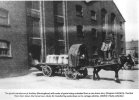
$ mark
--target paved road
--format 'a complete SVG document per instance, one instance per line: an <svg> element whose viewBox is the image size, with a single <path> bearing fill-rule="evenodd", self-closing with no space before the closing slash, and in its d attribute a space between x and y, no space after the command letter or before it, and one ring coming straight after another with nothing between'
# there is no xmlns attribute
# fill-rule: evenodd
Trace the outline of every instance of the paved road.
<svg viewBox="0 0 139 100"><path fill-rule="evenodd" d="M137 66L136 65L134 70L121 70L119 71L119 75L120 83L116 83L114 80L114 72L110 71L107 71L101 70L99 74L101 78L102 79L98 81L94 81L92 78L92 73L93 69L92 68L88 68L89 75L86 78L77 80L69 80L64 77L60 76L48 77L43 76L42 72L37 70L38 69L32 68L30 71L30 73L24 76L15 77L9 78L1 78L0 81L0 89L36 89L134 89L139 88L138 84L139 82L138 71L139 73L139 67Z"/></svg>

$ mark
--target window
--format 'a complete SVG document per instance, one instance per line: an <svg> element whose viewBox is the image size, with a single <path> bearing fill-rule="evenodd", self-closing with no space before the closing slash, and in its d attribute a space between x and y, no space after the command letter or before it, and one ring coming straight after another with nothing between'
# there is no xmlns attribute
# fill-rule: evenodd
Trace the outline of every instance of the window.
<svg viewBox="0 0 139 100"><path fill-rule="evenodd" d="M82 6L78 5L76 5L76 16L81 16L82 18L83 14L83 10Z"/></svg>
<svg viewBox="0 0 139 100"><path fill-rule="evenodd" d="M33 22L33 37L40 37L40 26L39 28L40 24L39 26L39 20L38 19L34 19Z"/></svg>
<svg viewBox="0 0 139 100"><path fill-rule="evenodd" d="M111 21L110 22L112 27L111 28L114 33L116 30L116 26L115 28L116 24L116 20L114 19L116 19L116 15L113 13L111 13L111 18L110 19Z"/></svg>
<svg viewBox="0 0 139 100"><path fill-rule="evenodd" d="M92 30L91 30L93 38L97 38L97 33L96 29L92 28Z"/></svg>
<svg viewBox="0 0 139 100"><path fill-rule="evenodd" d="M0 57L3 56L11 56L11 50L10 43L6 41L2 40L0 40Z"/></svg>
<svg viewBox="0 0 139 100"><path fill-rule="evenodd" d="M114 13L111 13L111 21L112 25L116 23L114 23L116 16Z"/></svg>
<svg viewBox="0 0 139 100"><path fill-rule="evenodd" d="M9 12L6 10L2 8L0 8L0 25L8 26L9 24Z"/></svg>
<svg viewBox="0 0 139 100"><path fill-rule="evenodd" d="M92 20L96 20L96 12L95 11L91 11L91 18Z"/></svg>
<svg viewBox="0 0 139 100"><path fill-rule="evenodd" d="M32 1L32 9L34 9L39 10L40 8L40 6L38 5L40 5L39 2L40 1Z"/></svg>
<svg viewBox="0 0 139 100"><path fill-rule="evenodd" d="M106 26L104 25L107 24L108 19L107 18L107 12L104 8L102 9L101 10L101 21L102 25Z"/></svg>
<svg viewBox="0 0 139 100"><path fill-rule="evenodd" d="M40 8L40 2L38 1L28 1L26 2L27 10L27 16L29 16L35 18L40 18L40 10L39 12Z"/></svg>
<svg viewBox="0 0 139 100"><path fill-rule="evenodd" d="M112 39L115 40L115 38L116 38L114 33L112 33Z"/></svg>
<svg viewBox="0 0 139 100"><path fill-rule="evenodd" d="M123 35L120 35L120 39L122 40L123 39Z"/></svg>
<svg viewBox="0 0 139 100"><path fill-rule="evenodd" d="M120 29L124 28L122 26L122 22L118 23L120 24Z"/></svg>
<svg viewBox="0 0 139 100"><path fill-rule="evenodd" d="M77 25L77 36L80 37L84 37L83 28L83 26L79 25Z"/></svg>
<svg viewBox="0 0 139 100"><path fill-rule="evenodd" d="M40 8L40 1L35 0L33 1L26 1L26 4L27 8L32 9L39 10Z"/></svg>
<svg viewBox="0 0 139 100"><path fill-rule="evenodd" d="M61 1L55 1L54 4L54 14L57 16L63 16L63 2Z"/></svg>

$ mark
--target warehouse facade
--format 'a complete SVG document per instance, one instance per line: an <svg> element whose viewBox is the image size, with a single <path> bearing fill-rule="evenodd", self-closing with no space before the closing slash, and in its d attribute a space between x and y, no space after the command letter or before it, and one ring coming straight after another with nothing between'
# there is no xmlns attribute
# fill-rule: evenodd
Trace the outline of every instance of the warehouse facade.
<svg viewBox="0 0 139 100"><path fill-rule="evenodd" d="M93 1L89 2L81 1L45 1L41 2L37 1L7 1L0 3L1 12L2 15L4 9L8 14L8 18L10 18L10 22L7 26L3 25L0 27L1 32L0 37L2 46L0 48L7 48L7 56L1 56L0 62L2 66L0 67L4 73L9 73L20 72L29 68L29 56L31 53L31 56L39 61L46 61L42 59L48 54L63 54L68 53L69 48L72 44L81 43L86 44L88 49L89 57L91 60L96 53L96 52L106 59L112 59L112 57L116 56L122 53L125 53L125 40L124 23L125 21L118 9L113 1ZM104 42L111 42L111 52L103 52L102 47ZM4 23L6 22L1 22Z"/></svg>
<svg viewBox="0 0 139 100"><path fill-rule="evenodd" d="M13 75L16 73L20 73L25 71L28 70L28 58L27 41L26 24L26 17L25 2L23 1L19 2L15 1L9 2L11 1L0 1L0 77L9 76L9 75ZM11 74L12 73L14 74Z"/></svg>
<svg viewBox="0 0 139 100"><path fill-rule="evenodd" d="M65 2L59 1L52 2L50 1L46 1L48 2L44 2L44 6L45 12L44 16L45 18L45 25L46 47L46 54L60 54L67 53L69 48L72 44L78 43L82 43L87 45L90 58L93 57L94 52L100 50L102 46L102 42L103 42L107 39L109 39L112 43L113 48L117 55L118 54L125 53L125 40L124 23L125 21L121 14L116 6L113 1L101 1L95 2L97 1L87 2L89 3L82 1L69 1ZM35 39L31 39L31 40L33 44L34 45L35 41L40 41L37 37L32 37ZM111 59L112 54L113 53L109 54L109 55ZM38 7L40 3L38 1ZM40 33L37 35L40 36ZM37 42L38 43L41 45L41 43ZM34 5L37 5L37 1L36 4ZM30 20L26 21L29 22ZM35 33L31 33L34 34L35 36ZM37 44L35 44L35 45L39 45ZM32 5L28 6L29 7Z"/></svg>

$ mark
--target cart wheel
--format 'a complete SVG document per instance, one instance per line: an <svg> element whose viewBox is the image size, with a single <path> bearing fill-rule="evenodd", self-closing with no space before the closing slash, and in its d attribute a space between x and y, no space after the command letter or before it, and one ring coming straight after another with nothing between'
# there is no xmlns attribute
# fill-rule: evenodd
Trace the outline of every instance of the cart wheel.
<svg viewBox="0 0 139 100"><path fill-rule="evenodd" d="M76 72L71 71L67 69L65 72L65 76L69 79L75 79L73 80L78 79L78 73Z"/></svg>
<svg viewBox="0 0 139 100"><path fill-rule="evenodd" d="M64 73L64 74L66 78L70 78L70 74L69 69L66 69Z"/></svg>
<svg viewBox="0 0 139 100"><path fill-rule="evenodd" d="M49 77L52 76L53 71L52 68L53 67L47 66L43 66L42 69L42 71L44 75Z"/></svg>
<svg viewBox="0 0 139 100"><path fill-rule="evenodd" d="M72 75L72 79L76 80L77 78L78 80L78 73L76 72L75 71Z"/></svg>
<svg viewBox="0 0 139 100"><path fill-rule="evenodd" d="M83 73L83 78L85 78L88 74L87 68L84 69L82 75Z"/></svg>

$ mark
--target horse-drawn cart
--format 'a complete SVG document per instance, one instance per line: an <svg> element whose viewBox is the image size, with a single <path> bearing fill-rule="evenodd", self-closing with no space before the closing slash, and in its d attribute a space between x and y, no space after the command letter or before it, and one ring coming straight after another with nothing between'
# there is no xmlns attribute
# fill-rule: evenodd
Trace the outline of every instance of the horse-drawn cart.
<svg viewBox="0 0 139 100"><path fill-rule="evenodd" d="M87 49L85 45L81 44L76 44L72 45L70 49L68 54L67 55L63 55L63 58L62 55L53 55L53 57L49 55L53 61L46 61L46 63L40 63L41 68L42 66L42 71L45 76L50 76L48 77L55 75L55 73L58 73L63 74L68 78L76 79L80 77L86 77L88 74L86 66L88 64L88 60ZM49 59L47 56L47 60Z"/></svg>
<svg viewBox="0 0 139 100"><path fill-rule="evenodd" d="M87 68L86 68L89 64L87 49L87 47L85 45L81 44L75 44L70 47L68 54L60 55L47 55L46 59L47 58L45 63L40 63L38 64L42 69L43 74L48 77L53 76L57 73L64 75L68 78L75 79L79 78L83 78L87 76L88 74ZM94 60L94 65L92 65L93 71L93 79L96 80L100 79L98 73L101 69L114 71L115 73L115 81L118 82L119 82L118 76L118 72L128 60L127 61L127 57L123 56L118 57L120 58L114 58L110 60L105 60L99 57L95 59Z"/></svg>

